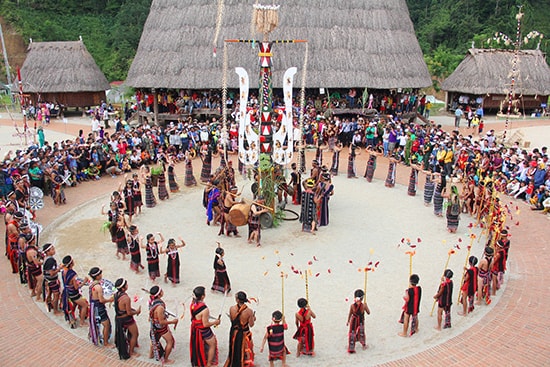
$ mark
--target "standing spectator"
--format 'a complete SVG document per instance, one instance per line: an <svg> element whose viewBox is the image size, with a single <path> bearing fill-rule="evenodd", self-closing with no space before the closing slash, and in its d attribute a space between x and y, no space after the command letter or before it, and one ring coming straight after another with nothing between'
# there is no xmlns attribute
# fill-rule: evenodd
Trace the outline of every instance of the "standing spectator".
<svg viewBox="0 0 550 367"><path fill-rule="evenodd" d="M460 127L460 121L461 119L464 115L462 108L460 105L458 105L455 111L455 127L458 128Z"/></svg>

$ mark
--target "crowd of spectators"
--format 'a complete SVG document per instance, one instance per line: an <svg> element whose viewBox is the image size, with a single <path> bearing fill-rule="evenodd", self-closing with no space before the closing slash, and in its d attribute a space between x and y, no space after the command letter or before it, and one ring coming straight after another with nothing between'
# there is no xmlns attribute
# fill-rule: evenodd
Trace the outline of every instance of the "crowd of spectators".
<svg viewBox="0 0 550 367"><path fill-rule="evenodd" d="M411 103L412 97L393 97L386 95L374 96L372 104L378 111L370 117L363 115L338 115L329 113L333 104L323 95L307 97L302 133L306 145L333 150L335 146L374 146L387 157L394 157L405 165L420 164L427 170L444 173L448 178L479 181L488 174L499 184L503 191L520 199L529 201L538 209L542 209L550 186L550 174L547 166L548 157L546 148L528 150L520 147L518 142L508 146L502 145L492 129L484 135L477 127L460 129L447 133L440 126L422 123L399 112L400 108L420 110L422 97ZM224 142L229 152L237 150L238 128L235 119L239 106L238 100L229 111L227 133L217 118L198 120L190 117L169 122L164 126L152 125L146 119L140 124L129 124L115 115L111 127L105 126L105 121L94 113L92 117L91 132L85 133L82 129L76 138L50 144L45 140L26 149L6 154L1 163L0 182L3 199L13 189L14 177L29 174L32 185L40 188L55 197L55 187L76 186L79 182L98 179L105 175L115 176L147 164L154 164L160 154L168 153L176 161L183 159L186 151L192 150L195 155L210 149L217 150ZM280 99L275 98L273 121L280 121L284 108ZM258 99L252 94L246 108L258 108ZM300 137L299 120L295 117L295 138ZM294 104L294 116L298 115L300 108L298 98ZM96 111L108 111L108 105L102 104ZM379 110L388 111L395 114L383 113ZM62 198L55 203L63 203Z"/></svg>

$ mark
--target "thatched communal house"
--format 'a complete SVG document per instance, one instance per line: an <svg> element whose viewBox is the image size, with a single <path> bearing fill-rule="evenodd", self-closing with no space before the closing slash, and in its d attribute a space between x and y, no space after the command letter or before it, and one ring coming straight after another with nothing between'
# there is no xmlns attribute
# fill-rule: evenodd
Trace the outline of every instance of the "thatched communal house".
<svg viewBox="0 0 550 367"><path fill-rule="evenodd" d="M481 100L485 110L500 111L502 106L505 113L507 108L507 103L502 103L506 100L510 89L514 54L514 50L486 49L470 49L465 58L456 69L442 84L442 88L447 94L447 104L449 108L453 108L462 96L462 101L467 101L471 104ZM539 50L520 50L516 78L514 88L517 100L516 106L520 111L529 113L536 109L540 109L542 104L546 103L550 94L550 69L545 59L545 55Z"/></svg>
<svg viewBox="0 0 550 367"><path fill-rule="evenodd" d="M431 79L416 37L405 0L360 0L338 1L314 0L284 1L279 9L279 25L269 36L269 40L303 39L308 41L306 84L308 88L359 88L380 89L419 88L431 86ZM153 0L136 55L128 74L127 83L133 87L143 89L219 89L222 84L224 39L263 39L263 35L257 34L252 26L252 11L255 0L226 0L222 1L202 0ZM273 46L273 86L279 89L282 85L283 72L289 67L296 66L295 87L300 87L306 50L305 43L295 44L277 44ZM246 67L252 79L258 72L258 45L232 43L227 45L229 76L227 82L228 88L238 88L238 78L234 71L235 66ZM213 57L214 46L217 50L217 56ZM220 32L215 42L217 28Z"/></svg>
<svg viewBox="0 0 550 367"><path fill-rule="evenodd" d="M34 104L41 101L54 102L67 107L83 107L97 105L105 98L105 91L110 88L108 81L97 65L81 40L79 41L55 42L31 42L28 48L28 53L21 69L23 92Z"/></svg>

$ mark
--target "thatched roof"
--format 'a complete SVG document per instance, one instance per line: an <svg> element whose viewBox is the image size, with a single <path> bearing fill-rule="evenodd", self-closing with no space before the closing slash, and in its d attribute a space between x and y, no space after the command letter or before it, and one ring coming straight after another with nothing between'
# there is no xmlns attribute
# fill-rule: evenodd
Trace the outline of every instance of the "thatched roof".
<svg viewBox="0 0 550 367"><path fill-rule="evenodd" d="M442 89L446 91L459 92L473 94L508 94L511 83L511 76L514 54L514 50L480 49L470 49L465 58L456 69L442 84ZM550 69L541 50L520 50L518 67L519 73L515 83L516 94L531 95L550 95Z"/></svg>
<svg viewBox="0 0 550 367"><path fill-rule="evenodd" d="M269 40L294 39L306 39L309 43L306 87L314 88L323 87L329 88L362 87L385 89L430 86L432 82L414 31L405 0L353 0L339 1L317 0L296 0L282 2L279 12L279 26L269 35ZM255 0L225 0L222 25L217 44L217 58L212 57L218 10L218 1L208 0L153 0L136 55L128 74L127 84L140 88L188 88L193 89L220 88L222 84L223 39L262 39L263 35L251 33L252 11ZM283 74L288 67L296 66L295 86L300 88L306 48L304 44L275 44L273 48L274 87L281 87ZM235 66L241 66L247 69L251 78L258 73L258 45L254 50L250 44L228 44L229 73L228 87L238 88L238 78L234 71Z"/></svg>
<svg viewBox="0 0 550 367"><path fill-rule="evenodd" d="M21 70L24 93L57 93L80 92L95 92L108 90L110 86L107 80L84 45L82 41L70 41L66 42L30 42L27 56Z"/></svg>

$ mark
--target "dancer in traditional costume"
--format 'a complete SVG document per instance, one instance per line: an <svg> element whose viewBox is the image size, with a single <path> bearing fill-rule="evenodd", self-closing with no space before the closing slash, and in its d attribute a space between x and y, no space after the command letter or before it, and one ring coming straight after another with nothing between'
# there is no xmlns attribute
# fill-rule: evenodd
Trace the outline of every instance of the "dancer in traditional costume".
<svg viewBox="0 0 550 367"><path fill-rule="evenodd" d="M297 353L297 357L304 355L314 356L314 331L311 319L316 317L315 313L310 308L306 299L300 298L297 302L299 309L295 316L295 323L298 329L297 330L293 337L298 341Z"/></svg>
<svg viewBox="0 0 550 367"><path fill-rule="evenodd" d="M156 200L153 191L153 187L152 180L150 172L150 168L147 166L142 166L140 170L145 186L145 201L146 207L151 208L155 207L156 205Z"/></svg>
<svg viewBox="0 0 550 367"><path fill-rule="evenodd" d="M42 261L39 255L38 248L34 245L35 240L35 236L31 233L26 235L27 240L27 244L24 255L26 262L27 277L29 288L31 291L31 297L35 296L38 301L43 295L43 280Z"/></svg>
<svg viewBox="0 0 550 367"><path fill-rule="evenodd" d="M230 342L229 347L229 354L224 367L249 367L254 366L254 356L252 335L250 329L255 324L255 313L245 304L249 301L245 292L240 291L235 294L236 305L230 306L229 315L231 322L231 326L229 338Z"/></svg>
<svg viewBox="0 0 550 367"><path fill-rule="evenodd" d="M361 153L359 152L361 151L357 151L357 146L353 143L352 142L349 149L348 162L347 177L350 178L357 178L355 163L356 156Z"/></svg>
<svg viewBox="0 0 550 367"><path fill-rule="evenodd" d="M175 343L174 338L169 328L169 324L173 324L175 329L179 320L177 317L172 320L167 320L166 307L162 297L164 294L162 290L159 286L154 286L150 289L149 312L149 317L151 325L150 333L151 345L151 350L150 357L154 357L156 361L160 361L164 364L170 364L174 361L169 359L169 358ZM165 340L166 344L163 348L161 343L161 338Z"/></svg>
<svg viewBox="0 0 550 367"><path fill-rule="evenodd" d="M89 306L89 337L93 344L97 346L101 342L105 347L109 347L112 345L108 342L111 332L111 323L106 308L106 303L114 302L114 297L105 298L102 286L102 270L97 267L93 267L88 274L91 277L92 281L89 288ZM100 334L101 325L103 328L103 332L101 336Z"/></svg>
<svg viewBox="0 0 550 367"><path fill-rule="evenodd" d="M209 310L204 302L205 296L205 287L200 286L193 289L193 299L190 306L191 320L190 343L190 353L191 365L194 367L208 367L218 365L218 356L217 339L210 327L220 325L220 318L211 319Z"/></svg>
<svg viewBox="0 0 550 367"><path fill-rule="evenodd" d="M315 194L313 190L315 186L315 181L311 178L305 181L305 189L302 193L301 204L301 210L300 221L302 224L302 231L311 233L315 235L316 227L316 211Z"/></svg>
<svg viewBox="0 0 550 367"><path fill-rule="evenodd" d="M485 300L485 304L489 305L491 302L491 295L492 271L491 271L493 263L494 249L488 246L485 249L483 259L479 262L478 271L478 295L477 304L481 304L481 300L484 299Z"/></svg>
<svg viewBox="0 0 550 367"><path fill-rule="evenodd" d="M175 165L172 159L169 161L168 170L168 176L169 188L170 192L174 193L179 191L179 186L176 179L175 169Z"/></svg>
<svg viewBox="0 0 550 367"><path fill-rule="evenodd" d="M184 185L189 187L190 186L196 186L197 182L193 174L193 169L192 160L190 156L189 151L186 151L185 156L185 176Z"/></svg>
<svg viewBox="0 0 550 367"><path fill-rule="evenodd" d="M231 291L231 287L229 278L227 272L226 266L223 258L225 254L223 248L219 247L215 250L216 255L215 256L213 265L214 271L214 280L211 289L225 294Z"/></svg>
<svg viewBox="0 0 550 367"><path fill-rule="evenodd" d="M114 296L115 322L115 344L118 350L120 359L128 359L132 356L139 355L133 351L137 345L139 334L137 324L133 316L141 314L141 305L136 309L131 308L131 300L127 293L128 287L128 281L120 277L115 283L117 291Z"/></svg>
<svg viewBox="0 0 550 367"><path fill-rule="evenodd" d="M262 196L259 196L256 202L253 202L250 207L250 211L248 219L248 226L249 230L248 237L248 244L255 243L257 247L261 247L261 227L260 218L262 214L268 212L268 208L260 208L259 204L264 205L265 201Z"/></svg>
<svg viewBox="0 0 550 367"><path fill-rule="evenodd" d="M20 234L19 228L24 216L22 212L18 211L12 215L12 219L7 223L6 229L8 245L7 244L8 255L12 269L12 273L17 274L19 269L18 264L19 250L18 246L19 232Z"/></svg>
<svg viewBox="0 0 550 367"><path fill-rule="evenodd" d="M126 255L129 254L129 250L126 235L126 230L127 226L125 218L123 214L119 211L113 218L113 221L111 225L111 232L114 237L117 249L116 256L118 260L120 253L122 256L122 260L126 260Z"/></svg>
<svg viewBox="0 0 550 367"><path fill-rule="evenodd" d="M164 281L170 280L173 285L180 283L180 262L178 249L183 247L187 244L179 237L180 244L176 244L176 240L172 238L168 240L166 249L160 251L166 254L168 258L167 263L167 270L164 276Z"/></svg>
<svg viewBox="0 0 550 367"><path fill-rule="evenodd" d="M390 156L389 160L388 171L387 176L385 182L385 186L391 188L395 187L396 177L396 169L398 160Z"/></svg>
<svg viewBox="0 0 550 367"><path fill-rule="evenodd" d="M459 311L458 314L464 316L473 311L474 309L474 301L476 294L478 290L478 269L476 266L479 260L474 256L470 256L468 260L469 264L469 268L465 269L464 279L463 283L461 287L461 295L462 311Z"/></svg>
<svg viewBox="0 0 550 367"><path fill-rule="evenodd" d="M331 175L336 176L338 175L339 163L339 158L340 152L343 148L342 144L340 143L339 143L334 146L332 150L333 150L332 162L330 170Z"/></svg>
<svg viewBox="0 0 550 367"><path fill-rule="evenodd" d="M420 167L413 164L412 166L411 164L411 171L408 188L407 192L409 196L416 196L418 177L418 172L420 169Z"/></svg>
<svg viewBox="0 0 550 367"><path fill-rule="evenodd" d="M166 177L165 172L166 170L164 162L162 164L162 170L158 176L158 196L160 200L164 200L169 198L169 195L166 186Z"/></svg>
<svg viewBox="0 0 550 367"><path fill-rule="evenodd" d="M59 314L60 286L59 277L58 275L61 270L58 266L55 257L54 259L55 251L55 247L50 243L45 243L42 248L42 252L46 257L43 264L43 271L45 283L44 289L45 293L44 299L50 312L53 308L54 314Z"/></svg>
<svg viewBox="0 0 550 367"><path fill-rule="evenodd" d="M85 298L83 298L80 292L80 288L87 282L87 277L82 281L78 279L77 273L73 270L74 262L71 256L69 255L64 257L62 261L64 268L62 275L63 285L62 302L66 320L70 322L72 329L77 327L74 317L74 306L78 306L79 310L80 325L85 327L86 323L85 320L88 314L88 303Z"/></svg>
<svg viewBox="0 0 550 367"><path fill-rule="evenodd" d="M147 234L147 241L145 245L142 245L142 248L145 248L146 252L148 266L148 270L149 276L152 281L155 281L157 277L160 277L159 260L159 253L161 248L164 241L163 235L159 232L160 242L155 241L155 236L151 233Z"/></svg>
<svg viewBox="0 0 550 367"><path fill-rule="evenodd" d="M293 189L292 202L295 205L300 205L301 201L302 186L301 183L301 175L300 171L297 170L297 165L293 162L291 165L292 172L291 173L291 178L289 184Z"/></svg>
<svg viewBox="0 0 550 367"><path fill-rule="evenodd" d="M500 231L500 238L496 242L495 251L495 255L493 261L492 273L493 279L493 294L495 294L496 290L499 290L504 280L504 274L506 270L507 252L506 246L509 245L508 234L507 230L504 229Z"/></svg>
<svg viewBox="0 0 550 367"><path fill-rule="evenodd" d="M367 348L365 329L365 313L370 316L370 310L364 298L364 291L358 288L354 293L354 301L350 307L347 324L349 326L348 341L348 353L355 353L355 348L357 341L363 346L363 350Z"/></svg>
<svg viewBox="0 0 550 367"><path fill-rule="evenodd" d="M444 273L443 279L439 287L438 291L434 297L438 304L437 323L436 330L441 330L443 318L443 311L445 314L445 320L443 326L444 329L451 328L451 309L453 293L453 284L452 279L453 273L451 269L446 269Z"/></svg>
<svg viewBox="0 0 550 367"><path fill-rule="evenodd" d="M411 274L409 282L410 284L408 289L407 289L403 298L405 302L399 323L403 323L403 330L397 335L404 337L411 336L417 332L419 324L418 317L422 290L420 286L418 286L419 278L418 274ZM410 333L408 332L410 323Z"/></svg>
<svg viewBox="0 0 550 367"><path fill-rule="evenodd" d="M139 238L139 231L137 226L131 225L129 228L129 233L127 236L127 240L128 246L130 253L131 258L130 263L130 268L137 273L139 273L140 269L145 269L141 262L141 252L140 250L142 246L141 242L141 238Z"/></svg>
<svg viewBox="0 0 550 367"><path fill-rule="evenodd" d="M317 194L319 199L319 208L320 206L318 222L319 220L319 226L327 226L329 223L329 202L330 198L334 193L334 186L331 181L331 177L328 172L321 175L321 180L319 184L319 189Z"/></svg>
<svg viewBox="0 0 550 367"><path fill-rule="evenodd" d="M379 153L375 151L373 147L369 146L365 149L369 154L369 156L364 176L368 182L372 182L374 175L376 167L377 155L378 157Z"/></svg>
<svg viewBox="0 0 550 367"><path fill-rule="evenodd" d="M231 209L233 205L237 203L236 199L239 195L237 186L231 186L228 192L224 193L223 204L221 207L222 211L222 221L218 235L224 234L230 237L233 233L236 237L239 236L237 227L229 221L229 214Z"/></svg>
<svg viewBox="0 0 550 367"><path fill-rule="evenodd" d="M214 225L219 222L220 222L221 216L220 204L219 204L221 192L219 188L220 183L218 180L214 180L211 185L207 188L207 205L206 209L207 209L206 213L207 217L207 225L210 225L211 222L214 221Z"/></svg>
<svg viewBox="0 0 550 367"><path fill-rule="evenodd" d="M143 204L143 202L141 190L141 184L139 180L139 177L137 173L133 173L132 177L133 199L133 203L135 208L134 213L135 214L140 214L141 212L141 208Z"/></svg>
<svg viewBox="0 0 550 367"><path fill-rule="evenodd" d="M451 193L449 194L446 210L447 228L450 233L456 233L459 223L460 215L461 211L461 207L459 195L457 187L454 184L451 188Z"/></svg>
<svg viewBox="0 0 550 367"><path fill-rule="evenodd" d="M135 213L136 208L134 199L135 195L134 188L134 183L132 180L128 180L125 184L124 188L122 188L122 195L124 198L125 208L124 213L128 216L130 224L132 222L132 218Z"/></svg>
<svg viewBox="0 0 550 367"><path fill-rule="evenodd" d="M433 201L434 205L434 214L439 217L443 217L443 200L444 202L443 196L446 190L442 179L442 181L438 182L436 187L434 191Z"/></svg>
<svg viewBox="0 0 550 367"><path fill-rule="evenodd" d="M435 186L435 182L431 178L436 174L433 174L429 171L423 171L426 175L424 189L424 193L423 197L425 206L429 206L431 203L434 193Z"/></svg>
<svg viewBox="0 0 550 367"><path fill-rule="evenodd" d="M207 150L203 159L202 164L201 176L200 177L201 182L208 182L210 179L211 171L212 153L210 149L207 149Z"/></svg>
<svg viewBox="0 0 550 367"><path fill-rule="evenodd" d="M274 363L277 359L282 361L282 367L286 367L286 355L290 353L287 348L284 341L284 332L288 327L281 311L274 311L272 314L272 324L268 326L261 345L260 351L262 354L266 341L268 344L269 354L268 359L271 367L274 367Z"/></svg>

